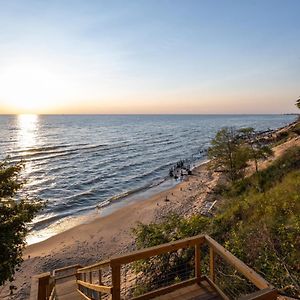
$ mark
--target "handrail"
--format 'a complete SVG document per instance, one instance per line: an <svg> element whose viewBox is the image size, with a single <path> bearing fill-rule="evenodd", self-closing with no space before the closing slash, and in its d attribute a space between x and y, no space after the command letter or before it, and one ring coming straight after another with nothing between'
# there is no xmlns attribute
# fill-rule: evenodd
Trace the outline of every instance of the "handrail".
<svg viewBox="0 0 300 300"><path fill-rule="evenodd" d="M100 269L105 267L109 267L111 263L111 260L105 260L103 261L102 261L98 263L85 267L81 268L76 271L79 273L84 273L89 272L96 271Z"/></svg>
<svg viewBox="0 0 300 300"><path fill-rule="evenodd" d="M88 283L80 280L77 280L77 284L81 285L88 288L98 292L100 292L108 294L112 294L112 287L110 287L102 285Z"/></svg>
<svg viewBox="0 0 300 300"><path fill-rule="evenodd" d="M205 239L208 245L213 248L214 251L223 258L236 269L241 273L250 281L257 287L260 289L270 288L274 287L252 269L250 268L244 263L219 244L214 240L208 236L206 235L205 234Z"/></svg>
<svg viewBox="0 0 300 300"><path fill-rule="evenodd" d="M53 275L55 276L56 273L59 272L65 271L71 269L76 269L81 268L83 267L79 264L75 264L73 265L72 265L64 267L57 269L54 270Z"/></svg>
<svg viewBox="0 0 300 300"><path fill-rule="evenodd" d="M137 260L144 259L146 259L153 256L162 254L178 250L178 249L187 248L197 245L202 244L205 242L205 236L203 235L198 235L193 237L184 239L177 241L172 242L163 244L156 246L147 248L140 250L135 251L125 255L117 256L111 258L111 263L116 264L127 264Z"/></svg>
<svg viewBox="0 0 300 300"><path fill-rule="evenodd" d="M261 300L276 299L277 295L277 290L274 288L266 288L252 293L244 296L239 297L238 300Z"/></svg>

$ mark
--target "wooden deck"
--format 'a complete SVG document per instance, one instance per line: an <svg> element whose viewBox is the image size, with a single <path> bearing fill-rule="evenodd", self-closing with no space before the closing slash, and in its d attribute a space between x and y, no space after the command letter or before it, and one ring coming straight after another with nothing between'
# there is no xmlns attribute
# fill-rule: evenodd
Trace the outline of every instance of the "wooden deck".
<svg viewBox="0 0 300 300"><path fill-rule="evenodd" d="M80 300L84 299L77 291L77 287L76 278L74 275L56 281L56 294L58 299L63 300Z"/></svg>
<svg viewBox="0 0 300 300"><path fill-rule="evenodd" d="M199 284L195 284L185 287L164 295L158 297L152 298L155 300L171 300L175 299L186 300L220 300L222 299L217 292L216 293L212 287L206 282L204 281ZM84 296L80 295L77 289L76 279L75 276L71 276L57 281L56 286L56 293L57 299L62 300L79 300L86 299Z"/></svg>
<svg viewBox="0 0 300 300"><path fill-rule="evenodd" d="M175 299L186 300L219 300L223 299L218 295L220 294L216 293L208 283L204 281L203 281L199 284L195 284L179 289L168 294L164 295L154 298L156 300L171 300Z"/></svg>

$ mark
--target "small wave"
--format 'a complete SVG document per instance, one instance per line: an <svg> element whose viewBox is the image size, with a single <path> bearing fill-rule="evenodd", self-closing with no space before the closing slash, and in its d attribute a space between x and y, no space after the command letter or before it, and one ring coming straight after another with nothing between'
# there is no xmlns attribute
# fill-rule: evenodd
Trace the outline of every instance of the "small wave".
<svg viewBox="0 0 300 300"><path fill-rule="evenodd" d="M157 186L161 184L167 180L167 178L165 178L160 180L159 180L135 189L129 190L127 191L111 197L108 199L104 201L102 201L95 206L98 208L102 208L107 206L118 201L120 201L134 194L136 194L147 190L153 187Z"/></svg>

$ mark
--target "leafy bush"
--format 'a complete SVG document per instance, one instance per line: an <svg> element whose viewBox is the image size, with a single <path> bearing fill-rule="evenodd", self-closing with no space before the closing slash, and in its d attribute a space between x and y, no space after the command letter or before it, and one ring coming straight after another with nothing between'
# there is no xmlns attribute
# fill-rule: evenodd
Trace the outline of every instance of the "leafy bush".
<svg viewBox="0 0 300 300"><path fill-rule="evenodd" d="M194 268L194 249L179 249L181 250L171 252L164 254L155 256L145 260L140 260L134 264L134 269L136 273L143 272L143 276L140 280L134 294L135 297L140 294L163 286L165 282L173 283L188 279L193 276ZM136 237L136 246L140 249L174 241L199 234L203 232L207 229L209 222L208 218L200 216L194 216L186 219L182 218L177 215L170 215L165 220L165 221L159 224L152 223L148 225L140 224L133 230Z"/></svg>
<svg viewBox="0 0 300 300"><path fill-rule="evenodd" d="M23 167L21 163L15 164L9 164L5 161L0 163L0 285L3 285L6 280L12 281L16 268L22 263L22 251L25 245L25 237L28 230L26 223L31 221L35 215L42 207L41 203L31 200L26 197L18 200L13 199L17 192L22 186L24 182L20 178L20 173Z"/></svg>

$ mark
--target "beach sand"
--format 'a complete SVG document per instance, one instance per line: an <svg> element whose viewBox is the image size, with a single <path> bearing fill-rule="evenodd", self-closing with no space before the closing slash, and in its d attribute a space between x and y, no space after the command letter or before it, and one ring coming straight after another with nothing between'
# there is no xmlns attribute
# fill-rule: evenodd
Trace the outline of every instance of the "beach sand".
<svg viewBox="0 0 300 300"><path fill-rule="evenodd" d="M205 207L210 207L206 202L213 203L215 199L211 191L218 181L220 177L220 173L215 173L207 168L207 164L203 164L193 170L193 175L188 176L184 180L174 187L168 190L164 191L145 200L138 201L125 207L119 209L106 216L94 218L91 222L79 225L39 243L28 246L23 252L24 261L21 266L20 270L16 274L16 279L14 284L17 288L15 295L12 299L28 299L30 292L31 276L69 265L76 264L80 264L83 266L97 262L116 254L124 253L132 251L135 247L132 229L140 222L144 223L159 222L167 215L171 212L186 216L198 213ZM0 297L4 297L8 292L8 285L0 293Z"/></svg>

